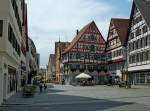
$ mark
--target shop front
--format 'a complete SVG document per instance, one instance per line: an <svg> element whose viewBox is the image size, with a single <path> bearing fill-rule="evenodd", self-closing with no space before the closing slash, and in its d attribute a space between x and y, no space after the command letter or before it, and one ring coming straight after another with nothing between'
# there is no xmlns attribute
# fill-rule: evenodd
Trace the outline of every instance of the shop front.
<svg viewBox="0 0 150 111"><path fill-rule="evenodd" d="M139 71L128 71L128 73L124 74L126 73L123 73L124 77L123 75L125 81L128 81L132 84L150 84L150 70L141 70Z"/></svg>
<svg viewBox="0 0 150 111"><path fill-rule="evenodd" d="M10 66L8 66L8 88L7 93L11 93L15 91L17 91L18 82L17 79L17 72L15 68Z"/></svg>

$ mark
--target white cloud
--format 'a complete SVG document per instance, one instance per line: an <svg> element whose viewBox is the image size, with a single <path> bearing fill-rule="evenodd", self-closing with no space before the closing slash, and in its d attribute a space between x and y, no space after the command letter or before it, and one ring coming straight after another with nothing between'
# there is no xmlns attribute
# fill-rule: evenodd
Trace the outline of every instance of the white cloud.
<svg viewBox="0 0 150 111"><path fill-rule="evenodd" d="M54 53L54 47L55 41L58 41L60 35L61 40L67 41L71 41L73 38L75 34L76 29L80 29L85 25L93 20L95 20L95 21L99 28L102 34L106 39L109 22L111 16L115 15L115 10L117 10L114 6L108 3L104 2L100 2L97 0L29 0L27 1L28 5L28 9L29 25L29 35L33 40L34 41L38 51L41 55L41 65L45 65L48 61L48 57L50 53Z"/></svg>

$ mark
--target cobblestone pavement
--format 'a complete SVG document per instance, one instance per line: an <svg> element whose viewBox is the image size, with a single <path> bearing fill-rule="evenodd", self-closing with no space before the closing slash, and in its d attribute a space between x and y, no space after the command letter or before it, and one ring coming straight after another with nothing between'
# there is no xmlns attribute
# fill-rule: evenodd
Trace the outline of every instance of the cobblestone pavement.
<svg viewBox="0 0 150 111"><path fill-rule="evenodd" d="M75 86L63 85L65 86L59 85L54 85L54 88L50 87L48 87L47 91L44 92L40 94L37 92L34 97L30 97L26 98L22 97L22 96L21 92L16 94L7 100L7 102L0 107L0 111L150 111L150 87L140 87L135 86L130 89L120 88L116 87L102 86L87 86L83 87L79 86Z"/></svg>

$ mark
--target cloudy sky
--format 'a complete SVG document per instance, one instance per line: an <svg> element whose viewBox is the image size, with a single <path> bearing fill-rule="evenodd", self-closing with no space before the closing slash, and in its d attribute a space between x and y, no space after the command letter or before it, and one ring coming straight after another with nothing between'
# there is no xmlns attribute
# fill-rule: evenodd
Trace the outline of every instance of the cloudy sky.
<svg viewBox="0 0 150 111"><path fill-rule="evenodd" d="M71 41L75 35L76 31L76 28L80 30L83 26L87 24L93 20L95 21L105 40L108 32L109 23L111 18L129 18L130 12L131 10L132 0L27 0L28 8L28 14L29 34L30 38L32 38L35 43L37 50L40 54L40 64L41 66L45 66L48 64L48 60L49 54L54 53L54 46L55 42L60 40L63 41Z"/></svg>

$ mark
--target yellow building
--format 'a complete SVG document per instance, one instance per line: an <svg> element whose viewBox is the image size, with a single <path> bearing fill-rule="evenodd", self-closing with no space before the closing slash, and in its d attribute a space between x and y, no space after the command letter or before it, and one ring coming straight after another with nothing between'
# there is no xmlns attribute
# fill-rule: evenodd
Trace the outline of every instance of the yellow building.
<svg viewBox="0 0 150 111"><path fill-rule="evenodd" d="M63 79L62 76L63 76L61 72L61 67L60 69L61 65L61 58L62 56L61 55L65 48L68 46L69 42L62 42L58 41L60 42L55 42L55 60L56 68L55 66L56 76L56 82L61 83L62 79Z"/></svg>

